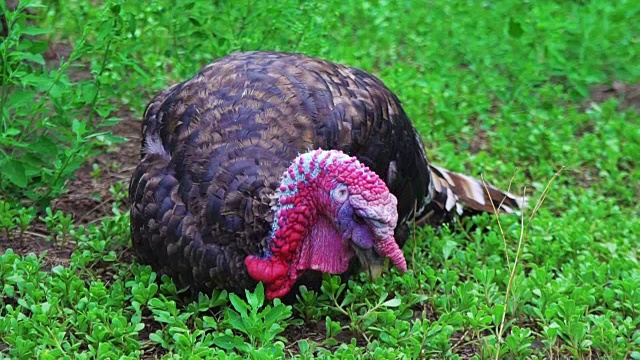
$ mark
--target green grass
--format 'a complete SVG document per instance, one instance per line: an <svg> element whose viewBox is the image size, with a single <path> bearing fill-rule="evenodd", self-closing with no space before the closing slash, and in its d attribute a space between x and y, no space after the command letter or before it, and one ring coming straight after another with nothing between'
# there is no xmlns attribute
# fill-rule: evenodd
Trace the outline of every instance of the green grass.
<svg viewBox="0 0 640 360"><path fill-rule="evenodd" d="M193 358L202 357L271 359L279 357L360 359L435 358L640 358L640 268L638 250L640 227L640 116L613 99L601 104L588 103L589 87L615 80L631 84L640 81L640 10L635 1L447 1L283 1L279 2L166 0L151 1L42 1L29 18L22 12L7 13L9 36L2 41L2 115L0 141L0 231L10 245L28 241L36 222L42 224L54 249L73 246L69 261L51 266L44 253L20 254L5 248L0 259L0 353L13 358ZM107 132L122 116L139 117L155 92L190 76L206 63L231 51L256 49L296 51L359 67L378 75L400 98L424 140L431 162L507 187L512 179L517 194L526 186L534 206L557 171L564 167L533 220L530 207L522 220L514 216L500 217L504 239L496 218L485 214L437 232L430 228L416 229L405 249L410 271L402 275L394 271L373 283L360 276L346 284L327 276L321 293L305 292L294 306L265 301L261 289L243 299L220 291L185 304L174 285L124 255L130 244L127 212L121 212L127 181L111 186L113 215L83 226L66 213L51 211L51 201L68 190L67 180L96 154L113 149L121 140ZM71 43L72 53L58 66L45 66L43 54L50 43ZM81 68L85 77L72 76ZM99 180L100 167L91 172Z"/></svg>

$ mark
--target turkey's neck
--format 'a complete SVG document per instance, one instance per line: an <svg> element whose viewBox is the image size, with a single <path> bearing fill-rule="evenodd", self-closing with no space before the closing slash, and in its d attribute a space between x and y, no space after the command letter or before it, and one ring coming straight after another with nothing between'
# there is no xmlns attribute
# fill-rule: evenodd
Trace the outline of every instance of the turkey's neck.
<svg viewBox="0 0 640 360"><path fill-rule="evenodd" d="M318 197L318 193L315 182L296 185L295 193L291 195L282 195L279 199L272 225L270 246L268 251L276 255L281 259L287 262L292 261L302 242L309 234L318 216L320 204Z"/></svg>

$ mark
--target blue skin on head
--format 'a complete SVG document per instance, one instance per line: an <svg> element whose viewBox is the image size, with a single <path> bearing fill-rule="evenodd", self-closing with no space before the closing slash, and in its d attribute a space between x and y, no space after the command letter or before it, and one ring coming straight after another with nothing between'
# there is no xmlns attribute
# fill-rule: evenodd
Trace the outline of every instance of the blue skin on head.
<svg viewBox="0 0 640 360"><path fill-rule="evenodd" d="M348 200L348 191L346 195L339 195L345 197L344 201L341 198L336 199L333 193L342 191L341 183L332 192L332 200L338 207L338 213L336 214L337 222L343 232L343 240L349 240L362 249L371 249L374 245L374 235L370 229L370 224L368 224L361 218ZM342 200L342 204L339 203Z"/></svg>

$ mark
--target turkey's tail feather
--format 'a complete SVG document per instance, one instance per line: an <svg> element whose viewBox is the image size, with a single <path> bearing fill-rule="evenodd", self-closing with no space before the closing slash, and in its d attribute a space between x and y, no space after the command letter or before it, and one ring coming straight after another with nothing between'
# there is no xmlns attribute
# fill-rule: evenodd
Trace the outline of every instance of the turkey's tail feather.
<svg viewBox="0 0 640 360"><path fill-rule="evenodd" d="M527 204L527 198L519 197L507 191L499 189L487 182L462 174L458 173L433 165L429 165L433 187L432 198L430 202L416 219L417 224L428 223L435 226L453 220L456 214L460 216L471 215L484 212L489 213L498 213L519 214Z"/></svg>

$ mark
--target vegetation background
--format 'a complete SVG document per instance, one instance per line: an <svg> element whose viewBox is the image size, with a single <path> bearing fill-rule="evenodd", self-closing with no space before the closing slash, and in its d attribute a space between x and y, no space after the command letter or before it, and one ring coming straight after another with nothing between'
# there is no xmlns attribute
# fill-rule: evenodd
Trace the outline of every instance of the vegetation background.
<svg viewBox="0 0 640 360"><path fill-rule="evenodd" d="M635 0L505 0L317 1L73 0L1 1L0 74L0 357L49 359L157 358L293 358L386 359L417 358L640 358L640 267L639 263L640 205L640 6ZM172 283L134 262L130 248L126 196L128 179L139 157L140 121L145 105L157 91L193 75L203 65L232 51L256 49L297 51L362 68L380 77L400 98L422 136L432 163L476 175L501 186L532 196L532 205L544 199L535 214L530 207L521 218L480 216L441 230L417 229L405 250L411 271L403 275L394 271L372 283L361 277L342 285L337 278L327 277L321 293L305 292L294 306L266 302L260 288L243 299L220 291L185 303Z"/></svg>

